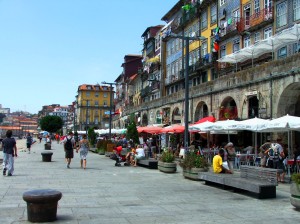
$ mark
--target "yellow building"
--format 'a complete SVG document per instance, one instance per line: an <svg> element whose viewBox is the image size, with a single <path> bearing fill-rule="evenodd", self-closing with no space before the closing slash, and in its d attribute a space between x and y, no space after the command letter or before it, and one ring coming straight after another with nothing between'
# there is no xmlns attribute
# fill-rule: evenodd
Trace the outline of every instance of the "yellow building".
<svg viewBox="0 0 300 224"><path fill-rule="evenodd" d="M78 130L86 130L86 128L92 127L98 129L109 128L109 113L110 109L111 95L113 95L113 86L111 90L109 86L100 86L99 84L93 85L87 84L83 84L78 87L78 93L76 102L77 102L76 109L77 107L76 114L76 125L78 128ZM113 112L115 108L111 108Z"/></svg>

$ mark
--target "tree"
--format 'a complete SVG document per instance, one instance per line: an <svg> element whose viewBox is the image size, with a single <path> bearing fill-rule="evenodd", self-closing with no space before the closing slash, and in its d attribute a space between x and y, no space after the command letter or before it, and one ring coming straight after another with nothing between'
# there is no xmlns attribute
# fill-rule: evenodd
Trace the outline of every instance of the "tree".
<svg viewBox="0 0 300 224"><path fill-rule="evenodd" d="M127 132L126 137L128 140L131 139L132 139L134 143L139 144L139 139L138 132L136 126L136 124L133 118L131 116L131 118L130 121L131 119L130 123L127 128Z"/></svg>
<svg viewBox="0 0 300 224"><path fill-rule="evenodd" d="M42 118L39 123L42 130L49 131L47 132L53 133L57 132L59 130L63 127L63 122L62 118L58 116L53 116L49 115Z"/></svg>
<svg viewBox="0 0 300 224"><path fill-rule="evenodd" d="M88 138L91 145L94 146L96 142L96 139L97 135L94 130L93 128L89 128L88 131Z"/></svg>

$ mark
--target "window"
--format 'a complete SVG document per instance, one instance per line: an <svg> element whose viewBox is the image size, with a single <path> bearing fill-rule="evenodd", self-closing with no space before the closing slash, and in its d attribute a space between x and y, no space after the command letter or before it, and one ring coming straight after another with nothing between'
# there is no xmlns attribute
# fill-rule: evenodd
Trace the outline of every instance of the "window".
<svg viewBox="0 0 300 224"><path fill-rule="evenodd" d="M226 0L220 0L220 6L224 5L226 2Z"/></svg>
<svg viewBox="0 0 300 224"><path fill-rule="evenodd" d="M278 50L278 59L282 58L286 58L287 56L287 47L284 47Z"/></svg>
<svg viewBox="0 0 300 224"><path fill-rule="evenodd" d="M211 24L214 23L216 23L217 19L217 8L216 4L213 4L210 9L211 9L211 13L210 11L211 15Z"/></svg>
<svg viewBox="0 0 300 224"><path fill-rule="evenodd" d="M203 11L201 17L201 29L203 29L207 28L207 11Z"/></svg>
<svg viewBox="0 0 300 224"><path fill-rule="evenodd" d="M257 17L260 11L260 0L255 0L254 3L254 11L256 15Z"/></svg>
<svg viewBox="0 0 300 224"><path fill-rule="evenodd" d="M264 32L264 39L266 39L272 36L272 27L269 27L265 29Z"/></svg>
<svg viewBox="0 0 300 224"><path fill-rule="evenodd" d="M202 72L201 75L201 82L204 83L208 81L208 76L206 71L204 72Z"/></svg>
<svg viewBox="0 0 300 224"><path fill-rule="evenodd" d="M294 0L293 3L294 20L295 21L300 19L300 0Z"/></svg>
<svg viewBox="0 0 300 224"><path fill-rule="evenodd" d="M245 36L244 39L244 47L249 47L251 44L251 40L249 35L247 36Z"/></svg>
<svg viewBox="0 0 300 224"><path fill-rule="evenodd" d="M99 106L99 102L97 101L95 101L95 106Z"/></svg>
<svg viewBox="0 0 300 224"><path fill-rule="evenodd" d="M258 32L257 31L254 35L254 43L258 43L256 42L260 41L260 33Z"/></svg>
<svg viewBox="0 0 300 224"><path fill-rule="evenodd" d="M279 4L278 3L276 10L277 14L277 18L276 23L277 27L283 27L281 26L287 25L287 2L283 2Z"/></svg>
<svg viewBox="0 0 300 224"><path fill-rule="evenodd" d="M245 23L246 27L249 27L250 25L250 4L249 4L245 6L244 7L244 11Z"/></svg>
<svg viewBox="0 0 300 224"><path fill-rule="evenodd" d="M157 35L155 39L155 48L156 50L160 48L160 46L161 36L159 35Z"/></svg>
<svg viewBox="0 0 300 224"><path fill-rule="evenodd" d="M103 93L103 97L106 98L108 97L108 93L104 92L106 93Z"/></svg>
<svg viewBox="0 0 300 224"><path fill-rule="evenodd" d="M90 96L90 92L88 90L86 93L87 98L88 97Z"/></svg>
<svg viewBox="0 0 300 224"><path fill-rule="evenodd" d="M226 45L224 45L220 47L220 56L221 58L226 56Z"/></svg>
<svg viewBox="0 0 300 224"><path fill-rule="evenodd" d="M100 123L98 122L98 118L95 118L95 124L96 124Z"/></svg>
<svg viewBox="0 0 300 224"><path fill-rule="evenodd" d="M103 102L103 106L107 106L107 101L105 99Z"/></svg>
<svg viewBox="0 0 300 224"><path fill-rule="evenodd" d="M207 42L202 42L201 49L201 55L203 59L207 53Z"/></svg>
<svg viewBox="0 0 300 224"><path fill-rule="evenodd" d="M239 39L235 39L233 42L233 53L239 51L240 49L240 40Z"/></svg>
<svg viewBox="0 0 300 224"><path fill-rule="evenodd" d="M95 97L98 97L99 96L99 92L95 92Z"/></svg>

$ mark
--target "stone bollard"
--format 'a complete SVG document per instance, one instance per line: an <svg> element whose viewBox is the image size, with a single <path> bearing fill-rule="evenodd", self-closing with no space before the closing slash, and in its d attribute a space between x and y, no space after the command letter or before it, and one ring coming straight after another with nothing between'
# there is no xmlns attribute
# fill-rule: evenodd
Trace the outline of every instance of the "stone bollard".
<svg viewBox="0 0 300 224"><path fill-rule="evenodd" d="M42 161L45 162L51 162L51 160L53 153L51 152L43 152L41 153L42 157Z"/></svg>
<svg viewBox="0 0 300 224"><path fill-rule="evenodd" d="M26 201L27 205L27 213L28 221L33 222L48 222L55 221L57 218L57 208L58 202L61 198L62 197L62 193L56 190L46 189L42 189L38 190L34 190L28 191L23 193L23 200Z"/></svg>

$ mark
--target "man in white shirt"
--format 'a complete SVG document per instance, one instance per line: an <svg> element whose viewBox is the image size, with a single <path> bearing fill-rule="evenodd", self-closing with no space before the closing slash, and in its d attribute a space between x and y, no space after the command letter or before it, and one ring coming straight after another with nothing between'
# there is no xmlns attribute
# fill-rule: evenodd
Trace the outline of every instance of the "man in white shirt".
<svg viewBox="0 0 300 224"><path fill-rule="evenodd" d="M136 154L134 158L134 166L138 165L137 164L137 160L140 160L145 158L145 154L144 149L142 145L138 145L137 149L136 150Z"/></svg>

